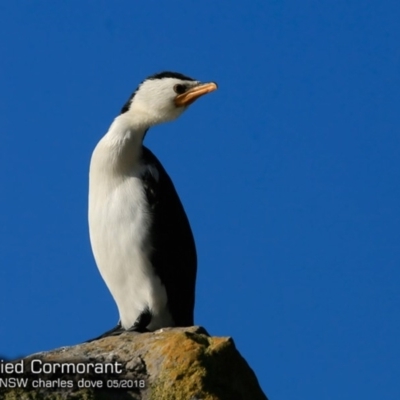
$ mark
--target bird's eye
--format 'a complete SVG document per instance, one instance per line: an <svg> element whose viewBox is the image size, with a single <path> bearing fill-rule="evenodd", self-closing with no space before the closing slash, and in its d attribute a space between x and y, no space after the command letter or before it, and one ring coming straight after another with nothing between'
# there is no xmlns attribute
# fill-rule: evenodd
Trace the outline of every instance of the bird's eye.
<svg viewBox="0 0 400 400"><path fill-rule="evenodd" d="M185 92L187 88L186 87L185 85L181 84L176 84L173 89L174 89L174 90L177 94L181 94Z"/></svg>

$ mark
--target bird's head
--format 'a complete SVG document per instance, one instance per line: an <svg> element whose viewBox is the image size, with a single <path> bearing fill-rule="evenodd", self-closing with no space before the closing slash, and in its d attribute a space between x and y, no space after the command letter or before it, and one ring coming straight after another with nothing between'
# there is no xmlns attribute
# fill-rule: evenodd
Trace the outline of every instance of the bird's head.
<svg viewBox="0 0 400 400"><path fill-rule="evenodd" d="M217 85L213 82L207 83L202 83L179 73L171 72L163 72L151 76L144 80L138 87L121 110L121 114L138 122L148 127L175 119L181 115L187 108L191 104L200 97L217 89Z"/></svg>

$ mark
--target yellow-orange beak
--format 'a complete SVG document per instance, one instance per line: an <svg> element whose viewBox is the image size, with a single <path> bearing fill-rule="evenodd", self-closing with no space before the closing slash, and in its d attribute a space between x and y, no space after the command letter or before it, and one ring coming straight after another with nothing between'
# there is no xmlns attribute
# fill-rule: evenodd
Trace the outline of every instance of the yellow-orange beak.
<svg viewBox="0 0 400 400"><path fill-rule="evenodd" d="M177 95L175 99L175 104L179 107L183 106L187 106L191 104L200 97L217 89L217 84L213 82L201 84L190 89L184 93Z"/></svg>

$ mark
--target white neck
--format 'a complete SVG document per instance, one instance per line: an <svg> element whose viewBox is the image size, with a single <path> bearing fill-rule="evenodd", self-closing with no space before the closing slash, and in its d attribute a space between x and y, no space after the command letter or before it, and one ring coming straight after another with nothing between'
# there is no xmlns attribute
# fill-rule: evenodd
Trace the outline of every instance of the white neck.
<svg viewBox="0 0 400 400"><path fill-rule="evenodd" d="M104 159L105 164L115 170L123 170L128 171L136 164L137 164L141 154L142 142L149 125L141 123L142 119L133 117L132 113L125 113L115 118L108 131L99 143L97 149L107 160Z"/></svg>
<svg viewBox="0 0 400 400"><path fill-rule="evenodd" d="M140 116L139 118L132 113L124 113L115 118L109 129L109 130L105 136L109 141L114 143L117 146L125 146L131 142L135 142L140 146L146 131L151 125Z"/></svg>

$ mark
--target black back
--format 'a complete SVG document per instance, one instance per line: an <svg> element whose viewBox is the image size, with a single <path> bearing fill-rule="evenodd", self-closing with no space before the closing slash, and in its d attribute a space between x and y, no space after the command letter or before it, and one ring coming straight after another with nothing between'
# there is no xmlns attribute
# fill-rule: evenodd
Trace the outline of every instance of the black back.
<svg viewBox="0 0 400 400"><path fill-rule="evenodd" d="M150 150L143 146L142 163L154 166L158 172L158 180L150 171L146 172L142 178L153 221L150 234L152 247L151 262L166 289L169 309L176 326L190 326L194 324L195 285L197 266L197 258L195 244L190 225L182 204L171 180L167 173L159 161Z"/></svg>

